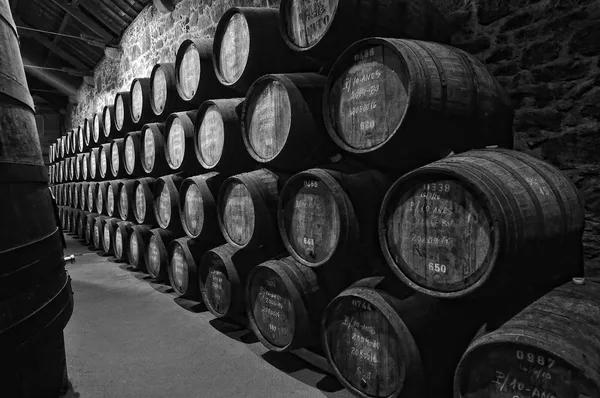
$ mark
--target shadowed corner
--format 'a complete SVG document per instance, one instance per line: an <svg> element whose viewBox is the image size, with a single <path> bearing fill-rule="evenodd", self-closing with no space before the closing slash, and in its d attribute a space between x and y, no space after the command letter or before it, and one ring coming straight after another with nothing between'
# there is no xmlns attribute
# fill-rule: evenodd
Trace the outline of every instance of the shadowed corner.
<svg viewBox="0 0 600 398"><path fill-rule="evenodd" d="M195 313L201 313L209 311L203 302L180 297L175 297L174 302L182 308L188 311Z"/></svg>
<svg viewBox="0 0 600 398"><path fill-rule="evenodd" d="M258 338L255 335L252 331L243 326L238 322L225 318L216 318L209 321L210 324L217 330L226 336L234 340L247 344L253 344L259 342Z"/></svg>

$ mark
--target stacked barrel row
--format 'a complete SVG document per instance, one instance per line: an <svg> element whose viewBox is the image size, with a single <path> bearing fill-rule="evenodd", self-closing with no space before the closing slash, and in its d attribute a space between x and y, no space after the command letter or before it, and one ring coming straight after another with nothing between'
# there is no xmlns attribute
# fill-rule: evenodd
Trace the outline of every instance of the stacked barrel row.
<svg viewBox="0 0 600 398"><path fill-rule="evenodd" d="M61 205L74 206L78 190L97 202L85 209L62 208L64 227L79 230L95 246L149 273L155 281L168 281L179 295L202 300L216 317L244 317L263 345L278 352L307 347L324 353L342 384L358 396L546 396L564 394L596 396L598 373L588 373L585 361L566 357L560 343L582 352L598 346L588 326L588 340L569 339L567 331L544 346L536 336L566 320L548 312L536 328L522 325L539 302L516 316L525 307L572 277L581 275L582 205L576 189L559 171L536 159L507 149L472 150L489 146L512 148L512 114L506 94L480 61L456 48L423 40L447 41L443 20L428 2L378 2L282 1L280 9L230 8L219 22L212 46L201 40L186 40L180 47L172 69L156 66L150 78L150 101L163 101L164 122L149 121L136 132L132 122L124 122L125 174L112 174L113 182L78 182L75 164L69 182L56 187ZM566 286L565 301L554 307L573 311L573 296L596 309L589 285ZM532 337L526 342L508 337L517 329ZM552 369L548 358L565 362ZM569 364L570 378L560 376ZM104 152L113 154L114 141ZM103 162L101 146L96 164Z"/></svg>

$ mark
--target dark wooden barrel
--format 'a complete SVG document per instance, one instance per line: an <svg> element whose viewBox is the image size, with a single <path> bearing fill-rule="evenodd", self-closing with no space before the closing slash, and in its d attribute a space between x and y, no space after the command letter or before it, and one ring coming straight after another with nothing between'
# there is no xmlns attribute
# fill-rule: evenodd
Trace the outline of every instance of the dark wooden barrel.
<svg viewBox="0 0 600 398"><path fill-rule="evenodd" d="M86 219L85 233L85 237L84 239L86 244L91 245L95 244L94 243L94 229L95 219L100 215L97 213L93 213L87 212Z"/></svg>
<svg viewBox="0 0 600 398"><path fill-rule="evenodd" d="M146 270L148 262L148 257L147 248L149 240L151 236L151 226L142 224L133 226L131 229L128 251L128 263L138 270Z"/></svg>
<svg viewBox="0 0 600 398"><path fill-rule="evenodd" d="M329 75L325 89L323 108L324 121L329 134L335 143L346 151L361 156L379 167L407 171L443 157L452 151L457 153L468 149L496 145L509 148L513 145L512 124L513 116L509 98L503 88L480 61L462 50L430 42L397 39L371 38L356 42L338 58Z"/></svg>
<svg viewBox="0 0 600 398"><path fill-rule="evenodd" d="M218 173L212 172L206 174L190 177L184 180L180 186L179 197L180 205L179 210L179 214L183 229L188 237L193 238L201 239L205 241L219 242L222 238L219 228L217 209L217 203L218 191L225 177Z"/></svg>
<svg viewBox="0 0 600 398"><path fill-rule="evenodd" d="M171 113L187 109L195 106L186 103L179 95L177 91L177 80L176 67L174 63L158 63L153 68L150 77L150 99L151 109L154 115L163 119ZM211 61L208 60L210 68L212 68Z"/></svg>
<svg viewBox="0 0 600 398"><path fill-rule="evenodd" d="M150 231L150 237L147 244L147 258L146 269L149 275L153 278L155 282L163 282L168 280L169 253L168 248L173 240L179 237L175 234L172 231L160 228L155 228Z"/></svg>
<svg viewBox="0 0 600 398"><path fill-rule="evenodd" d="M73 130L69 131L68 131L64 137L64 138L65 146L64 144L65 152L65 157L72 154L71 150L71 146Z"/></svg>
<svg viewBox="0 0 600 398"><path fill-rule="evenodd" d="M79 215L77 225L77 235L79 239L84 240L85 240L85 236L87 220L87 212L83 210L79 210Z"/></svg>
<svg viewBox="0 0 600 398"><path fill-rule="evenodd" d="M139 131L127 133L124 140L124 168L127 175L133 177L138 177L144 175L143 164L144 160L142 156L141 132Z"/></svg>
<svg viewBox="0 0 600 398"><path fill-rule="evenodd" d="M100 163L100 148L92 148L89 153L89 176L90 180L96 180L100 179L99 167Z"/></svg>
<svg viewBox="0 0 600 398"><path fill-rule="evenodd" d="M117 217L118 213L118 206L120 202L119 193L119 187L123 180L112 180L108 182L107 191L105 209L106 207L106 214L111 217Z"/></svg>
<svg viewBox="0 0 600 398"><path fill-rule="evenodd" d="M72 214L71 216L72 211L74 210L67 206L65 209L63 224L63 230L68 233L69 231L70 233L71 225Z"/></svg>
<svg viewBox="0 0 600 398"><path fill-rule="evenodd" d="M240 126L240 117L243 98L234 98L230 99L219 99L205 101L198 110L196 122L196 130L194 136L194 147L198 161L206 170L213 170L231 174L245 171L251 168L254 162L250 157L244 146Z"/></svg>
<svg viewBox="0 0 600 398"><path fill-rule="evenodd" d="M194 146L195 124L197 111L176 112L169 116L165 124L165 154L167 163L172 171L200 172L204 170L196 158Z"/></svg>
<svg viewBox="0 0 600 398"><path fill-rule="evenodd" d="M79 210L75 208L73 208L71 214L70 212L71 218L71 220L69 224L69 232L74 235L77 235L77 231L80 214Z"/></svg>
<svg viewBox="0 0 600 398"><path fill-rule="evenodd" d="M68 179L70 181L75 181L75 170L76 156L73 156L69 157L69 166L68 170L69 174Z"/></svg>
<svg viewBox="0 0 600 398"><path fill-rule="evenodd" d="M129 92L123 91L115 94L114 105L114 113L115 119L114 121L117 134L111 138L123 137L125 133L130 131L134 129L137 124L133 122L131 112L131 96Z"/></svg>
<svg viewBox="0 0 600 398"><path fill-rule="evenodd" d="M111 143L104 143L99 148L99 163L97 163L97 169L100 179L106 179L110 178L110 173L109 164L112 160L111 153Z"/></svg>
<svg viewBox="0 0 600 398"><path fill-rule="evenodd" d="M102 250L104 226L105 222L108 217L104 215L99 215L101 216L96 217L93 226L94 227L93 234L93 242L92 246L97 250Z"/></svg>
<svg viewBox="0 0 600 398"><path fill-rule="evenodd" d="M84 210L88 209L87 208L88 193L89 187L89 183L85 182L86 183L81 183L79 187L80 188L79 199L79 209Z"/></svg>
<svg viewBox="0 0 600 398"><path fill-rule="evenodd" d="M157 176L157 177L172 172L167 162L165 151L166 141L164 136L165 132L165 125L161 123L151 123L143 126L141 130L141 148L142 166L144 170L148 175Z"/></svg>
<svg viewBox="0 0 600 398"><path fill-rule="evenodd" d="M570 397L579 398L600 396L600 330L597 325L600 312L600 283L588 279L570 282L554 290L526 308L499 328L476 338L467 349L456 370L454 382L454 397L488 397L492 398L509 397Z"/></svg>
<svg viewBox="0 0 600 398"><path fill-rule="evenodd" d="M227 242L238 248L255 248L261 245L265 245L277 248L281 247L279 234L277 232L277 203L282 183L278 175L268 169L261 169L250 172L240 174L230 177L222 183L218 197L218 218L220 230Z"/></svg>
<svg viewBox="0 0 600 398"><path fill-rule="evenodd" d="M73 183L71 187L72 194L72 198L71 207L75 209L77 209L79 206L79 198L80 190L78 187L77 183Z"/></svg>
<svg viewBox="0 0 600 398"><path fill-rule="evenodd" d="M58 165L59 165L58 172L58 183L60 183L64 182L64 165L65 161L63 160L61 160Z"/></svg>
<svg viewBox="0 0 600 398"><path fill-rule="evenodd" d="M294 51L301 52L326 64L331 64L345 49L358 40L369 37L378 37L403 38L448 43L453 32L450 24L432 1L380 0L358 1L327 0L316 2L304 0L282 0L280 7L280 30L285 43Z"/></svg>
<svg viewBox="0 0 600 398"><path fill-rule="evenodd" d="M132 82L130 90L130 115L133 125L138 127L146 123L153 121L157 119L152 110L151 101L151 87L150 78L135 78Z"/></svg>
<svg viewBox="0 0 600 398"><path fill-rule="evenodd" d="M107 218L104 224L102 242L102 248L105 254L110 255L114 255L114 240L116 225L120 221L115 218Z"/></svg>
<svg viewBox="0 0 600 398"><path fill-rule="evenodd" d="M65 155L65 137L63 134L58 140L59 148L59 157L60 159L64 159Z"/></svg>
<svg viewBox="0 0 600 398"><path fill-rule="evenodd" d="M131 229L135 224L131 222L127 221L119 221L116 225L114 236L114 256L118 262L124 262L128 261L128 253L127 253L130 240Z"/></svg>
<svg viewBox="0 0 600 398"><path fill-rule="evenodd" d="M107 214L107 209L106 209L108 190L110 183L109 181L103 181L98 184L97 192L96 207L96 211L100 214Z"/></svg>
<svg viewBox="0 0 600 398"><path fill-rule="evenodd" d="M93 145L92 135L92 131L93 127L92 128L93 119L91 118L85 118L84 120L83 127L82 132L83 130L83 138L84 144L81 148L80 152L87 151L91 145Z"/></svg>
<svg viewBox="0 0 600 398"><path fill-rule="evenodd" d="M287 73L316 71L320 68L301 54L294 52L287 47L279 32L279 13L277 9L258 7L232 7L223 14L217 25L213 47L213 63L217 79L225 86L233 88L241 93L245 93L254 81L263 75L271 73Z"/></svg>
<svg viewBox="0 0 600 398"><path fill-rule="evenodd" d="M199 265L199 285L202 295L203 301L211 313L217 317L244 316L246 311L244 290L248 274L252 268L270 259L271 255L268 251L240 249L229 244L225 244L207 251L202 258Z"/></svg>
<svg viewBox="0 0 600 398"><path fill-rule="evenodd" d="M84 153L81 159L80 170L81 168L81 178L84 182L90 179L89 168L89 158L90 154L88 152Z"/></svg>
<svg viewBox="0 0 600 398"><path fill-rule="evenodd" d="M91 212L95 212L96 210L96 205L97 197L98 193L99 183L95 182L91 182L89 185L88 189L87 200L87 210Z"/></svg>
<svg viewBox="0 0 600 398"><path fill-rule="evenodd" d="M85 123L87 123L87 119L84 119L84 125L80 125L77 129L76 138L76 151L77 153L81 153L88 148L85 142Z"/></svg>
<svg viewBox="0 0 600 398"><path fill-rule="evenodd" d="M212 247L206 243L201 241L191 239L188 237L184 237L173 240L169 246L169 262L167 268L169 281L175 292L178 296L192 299L199 298L200 294L198 276L198 269L203 255Z"/></svg>
<svg viewBox="0 0 600 398"><path fill-rule="evenodd" d="M515 151L499 149L471 151L443 159L404 175L388 191L382 205L379 221L379 236L384 256L392 270L400 279L416 290L435 296L449 298L475 294L499 296L521 286L554 287L582 273L581 240L584 224L583 204L576 188L570 180L556 168L531 156Z"/></svg>
<svg viewBox="0 0 600 398"><path fill-rule="evenodd" d="M113 178L122 178L127 176L125 168L125 141L124 137L123 138L115 139L110 143L109 154L110 152L110 161L109 163L110 173Z"/></svg>
<svg viewBox="0 0 600 398"><path fill-rule="evenodd" d="M105 120L103 112L94 114L92 121L92 142L94 146L102 144L106 141L106 135L104 130L105 126Z"/></svg>
<svg viewBox="0 0 600 398"><path fill-rule="evenodd" d="M118 201L116 207L117 205L117 213L122 221L135 221L135 218L133 208L133 204L135 200L135 184L136 180L121 180L118 185L117 192Z"/></svg>
<svg viewBox="0 0 600 398"><path fill-rule="evenodd" d="M186 39L181 44L178 49L176 56L175 68L176 78L176 88L180 98L184 101L186 109L190 109L196 107L206 100L213 98L229 98L238 96L235 91L220 84L216 76L213 66L213 39Z"/></svg>
<svg viewBox="0 0 600 398"><path fill-rule="evenodd" d="M82 161L83 155L84 154L80 153L76 155L74 165L74 177L75 181L81 181L82 179L81 165Z"/></svg>
<svg viewBox="0 0 600 398"><path fill-rule="evenodd" d="M157 179L153 189L154 205L154 213L157 223L161 228L168 229L182 236L184 232L179 215L180 202L179 195L179 190L186 176L175 174L164 176Z"/></svg>
<svg viewBox="0 0 600 398"><path fill-rule="evenodd" d="M134 192L134 199L132 203L135 220L140 224L157 225L154 210L154 187L157 180L153 178L148 177L136 180L133 188Z"/></svg>
<svg viewBox="0 0 600 398"><path fill-rule="evenodd" d="M371 278L358 282L341 293L329 303L322 317L321 338L326 357L338 379L345 387L358 397L428 397L451 398L453 372L463 352L482 324L481 316L468 305L450 300L441 300L418 293L414 294L410 289L394 280L390 284L381 278Z"/></svg>
<svg viewBox="0 0 600 398"><path fill-rule="evenodd" d="M322 100L326 77L315 73L298 73L294 74L275 74L262 76L252 84L248 92L242 108L241 125L243 141L248 152L256 162L269 164L280 169L294 172L304 170L310 167L327 163L334 154L339 151L328 135L324 126L322 116Z"/></svg>
<svg viewBox="0 0 600 398"><path fill-rule="evenodd" d="M117 136L119 132L116 127L116 119L115 108L113 104L104 106L102 113L102 121L103 126L102 130L104 134L104 141L106 141L114 138L118 138Z"/></svg>

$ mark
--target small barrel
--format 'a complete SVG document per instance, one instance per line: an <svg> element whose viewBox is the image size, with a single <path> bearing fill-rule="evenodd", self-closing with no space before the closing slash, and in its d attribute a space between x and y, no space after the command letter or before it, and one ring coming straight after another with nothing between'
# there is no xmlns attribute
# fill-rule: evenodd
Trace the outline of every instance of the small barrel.
<svg viewBox="0 0 600 398"><path fill-rule="evenodd" d="M105 120L102 112L94 114L92 121L92 142L94 146L97 146L104 143L106 140L106 136L104 131L105 125Z"/></svg>
<svg viewBox="0 0 600 398"><path fill-rule="evenodd" d="M187 237L183 237L172 241L169 247L170 258L167 269L169 281L175 292L178 296L192 299L198 298L200 294L198 282L198 270L202 256L212 247L203 242L194 240Z"/></svg>
<svg viewBox="0 0 600 398"><path fill-rule="evenodd" d="M109 165L110 171L112 178L122 178L128 175L127 174L124 166L125 160L125 147L124 138L120 138L118 139L114 139L110 144L109 151L110 155L110 161Z"/></svg>
<svg viewBox="0 0 600 398"><path fill-rule="evenodd" d="M70 214L69 230L69 234L70 233L74 235L77 235L77 230L80 213L76 208L73 208Z"/></svg>
<svg viewBox="0 0 600 398"><path fill-rule="evenodd" d="M97 250L102 250L104 226L105 222L108 217L103 215L99 215L101 216L96 217L93 227L94 227L93 234L93 242L92 246Z"/></svg>
<svg viewBox="0 0 600 398"><path fill-rule="evenodd" d="M476 294L498 296L521 286L556 286L582 273L581 242L584 225L584 212L581 197L570 179L549 164L521 152L499 149L469 151L443 159L406 174L394 183L384 198L379 219L379 237L383 253L392 271L403 281L416 290L437 297L452 298Z"/></svg>
<svg viewBox="0 0 600 398"><path fill-rule="evenodd" d="M203 169L196 158L194 146L194 142L195 128L194 124L196 120L197 111L182 112L174 113L169 116L165 124L165 154L167 163L172 171L201 172Z"/></svg>
<svg viewBox="0 0 600 398"><path fill-rule="evenodd" d="M250 169L254 163L245 149L240 127L240 117L243 98L233 98L231 99L219 99L205 101L198 110L195 126L196 130L194 137L194 147L198 161L206 170L212 170L227 173L238 173Z"/></svg>
<svg viewBox="0 0 600 398"><path fill-rule="evenodd" d="M110 138L119 138L124 136L126 132L133 130L136 126L132 119L131 110L131 96L129 92L123 91L115 94L114 104L114 108L116 135Z"/></svg>
<svg viewBox="0 0 600 398"><path fill-rule="evenodd" d="M74 167L75 173L75 179L76 181L80 181L83 179L82 176L81 164L82 164L83 155L84 154L80 153L76 155Z"/></svg>
<svg viewBox="0 0 600 398"><path fill-rule="evenodd" d="M279 198L280 184L280 177L272 171L265 169L260 169L255 171L236 175L228 178L221 186L218 197L218 218L220 230L227 242L238 248L255 248L261 245L265 245L277 248L281 245L277 229L277 202Z"/></svg>
<svg viewBox="0 0 600 398"><path fill-rule="evenodd" d="M469 149L496 145L512 149L513 141L512 124L513 114L508 95L483 64L473 56L459 49L431 42L396 39L370 38L355 43L337 59L327 79L323 104L323 117L329 135L338 146L346 151L360 156L381 168L396 169L402 173L444 157L452 151L457 153Z"/></svg>
<svg viewBox="0 0 600 398"><path fill-rule="evenodd" d="M122 221L135 221L135 217L133 208L133 204L135 200L135 186L136 180L121 180L118 185L117 192L118 199L117 206L117 213Z"/></svg>
<svg viewBox="0 0 600 398"><path fill-rule="evenodd" d="M91 182L89 185L88 189L87 200L87 210L91 212L95 212L96 210L96 205L98 193L99 183L95 182Z"/></svg>
<svg viewBox="0 0 600 398"><path fill-rule="evenodd" d="M97 165L99 177L101 179L106 179L110 178L109 164L112 159L111 154L111 143L105 143L100 146L99 151L99 164Z"/></svg>
<svg viewBox="0 0 600 398"><path fill-rule="evenodd" d="M177 91L177 80L176 67L174 63L158 63L153 68L150 77L150 99L151 109L154 115L163 119L171 113L187 109L195 106L186 103L179 95ZM209 59L209 66L212 66ZM187 73L185 77L187 78Z"/></svg>
<svg viewBox="0 0 600 398"><path fill-rule="evenodd" d="M391 181L378 171L356 168L351 165L341 164L322 168L310 169L296 174L288 180L282 190L278 206L278 223L280 235L287 250L296 260L305 265L318 267L332 261L346 263L350 266L362 259L375 257L379 251L377 236L377 218L379 209Z"/></svg>
<svg viewBox="0 0 600 398"><path fill-rule="evenodd" d="M179 195L179 190L185 178L184 176L173 174L172 175L164 176L157 179L153 189L154 205L154 214L158 224L161 228L168 229L174 232L183 234L183 229L179 215L180 202Z"/></svg>
<svg viewBox="0 0 600 398"><path fill-rule="evenodd" d="M79 209L84 210L88 209L87 208L87 203L88 197L89 183L85 182L80 184L79 205Z"/></svg>
<svg viewBox="0 0 600 398"><path fill-rule="evenodd" d="M90 180L96 180L100 179L99 164L100 166L100 148L92 148L89 152L89 174Z"/></svg>
<svg viewBox="0 0 600 398"><path fill-rule="evenodd" d="M146 270L148 262L148 254L147 249L151 234L151 226L141 224L143 225L134 225L131 229L128 250L128 263L138 270Z"/></svg>
<svg viewBox="0 0 600 398"><path fill-rule="evenodd" d="M65 207L64 217L62 221L62 229L67 233L69 232L70 228L71 218L71 214L73 210L74 209L68 208L70 207Z"/></svg>
<svg viewBox="0 0 600 398"><path fill-rule="evenodd" d="M128 250L130 239L131 229L135 224L131 222L125 221L119 221L116 225L114 236L114 256L118 262L124 262L128 261Z"/></svg>
<svg viewBox="0 0 600 398"><path fill-rule="evenodd" d="M449 43L453 31L451 25L437 8L434 1L386 0L369 0L365 1L353 0L330 0L315 2L304 0L282 0L279 8L280 16L280 29L282 37L290 49L300 52L325 64L330 64L347 48L356 41L368 37L391 37L433 41L443 43Z"/></svg>
<svg viewBox="0 0 600 398"><path fill-rule="evenodd" d="M152 110L151 101L151 91L150 78L135 78L132 82L130 90L130 116L134 127L135 126L140 126L157 119Z"/></svg>
<svg viewBox="0 0 600 398"><path fill-rule="evenodd" d="M73 130L69 131L68 131L64 137L64 141L65 145L64 144L65 152L65 157L66 157L72 154L71 149L71 145Z"/></svg>
<svg viewBox="0 0 600 398"><path fill-rule="evenodd" d="M169 257L168 248L172 241L178 237L172 231L160 228L150 230L150 237L147 244L147 258L146 269L149 275L153 278L155 282L163 282L168 280L168 273Z"/></svg>
<svg viewBox="0 0 600 398"><path fill-rule="evenodd" d="M184 180L181 185L179 194L180 202L179 213L183 229L188 237L201 239L207 241L220 241L221 237L218 220L217 209L217 203L218 191L225 177L218 173L212 172L206 174L190 177Z"/></svg>
<svg viewBox="0 0 600 398"><path fill-rule="evenodd" d="M87 221L87 212L82 210L79 210L79 215L77 223L77 237L82 240L85 240L86 227Z"/></svg>
<svg viewBox="0 0 600 398"><path fill-rule="evenodd" d="M232 7L223 14L217 25L213 47L213 62L216 75L218 79L224 86L231 87L242 93L246 92L253 82L261 76L270 73L287 73L317 71L319 68L316 63L310 61L304 56L289 49L283 40L279 31L279 13L277 9L257 7Z"/></svg>
<svg viewBox="0 0 600 398"><path fill-rule="evenodd" d="M85 142L85 136L84 136L86 132L85 129L85 124L87 124L87 119L84 119L84 124L79 126L77 130L76 141L76 145L77 153L81 153L88 148Z"/></svg>
<svg viewBox="0 0 600 398"><path fill-rule="evenodd" d="M65 137L64 135L58 138L58 153L59 159L64 159L65 153Z"/></svg>
<svg viewBox="0 0 600 398"><path fill-rule="evenodd" d="M97 213L93 213L95 212L90 213L88 212L86 216L85 237L84 239L86 244L91 245L95 244L94 243L94 229L95 219L100 215Z"/></svg>
<svg viewBox="0 0 600 398"><path fill-rule="evenodd" d="M103 232L103 236L102 247L105 254L110 255L114 255L114 240L117 224L119 220L115 218L107 218L104 224Z"/></svg>
<svg viewBox="0 0 600 398"><path fill-rule="evenodd" d="M127 133L124 140L124 168L127 175L133 177L138 177L144 175L143 164L141 137L142 133L139 131Z"/></svg>
<svg viewBox="0 0 600 398"><path fill-rule="evenodd" d="M324 126L322 116L322 100L326 77L313 73L297 73L295 74L275 74L262 76L252 84L248 92L242 108L241 127L244 144L251 157L258 162L268 164L279 169L295 172L326 163L339 150L330 139Z"/></svg>
<svg viewBox="0 0 600 398"><path fill-rule="evenodd" d="M453 372L462 354L481 326L482 322L480 314L473 310L472 305L441 300L411 291L401 284L388 284L383 278L371 278L358 282L331 300L322 316L321 339L325 355L339 381L357 397L428 397L451 398ZM397 292L395 298L389 291Z"/></svg>
<svg viewBox="0 0 600 398"><path fill-rule="evenodd" d="M153 193L156 179L152 178L144 178L135 180L134 187L134 192L133 211L136 221L140 224L156 225L156 220L154 210L154 195Z"/></svg>
<svg viewBox="0 0 600 398"><path fill-rule="evenodd" d="M225 244L207 251L202 258L199 265L199 285L204 303L212 314L219 318L245 315L245 285L248 274L252 268L268 260L272 255L266 250L253 250L239 249L229 244Z"/></svg>
<svg viewBox="0 0 600 398"><path fill-rule="evenodd" d="M83 145L80 150L82 152L87 151L89 148L93 143L92 137L92 133L93 125L92 127L93 119L91 118L86 118L84 119L83 128Z"/></svg>
<svg viewBox="0 0 600 398"><path fill-rule="evenodd" d="M72 201L71 205L74 209L78 209L79 207L80 190L78 185L76 182L74 185L73 183L72 194Z"/></svg>
<svg viewBox="0 0 600 398"><path fill-rule="evenodd" d="M565 283L529 306L513 318L494 331L477 337L469 346L457 367L454 380L454 398L479 397L499 398L504 397L600 397L600 330L597 325L600 312L600 283L589 280Z"/></svg>
<svg viewBox="0 0 600 398"><path fill-rule="evenodd" d="M186 39L181 44L178 49L176 56L175 68L176 76L176 88L180 98L184 101L186 108L193 108L198 106L206 100L213 98L230 98L238 95L233 90L220 84L216 76L213 66L213 39Z"/></svg>
<svg viewBox="0 0 600 398"><path fill-rule="evenodd" d="M104 134L104 142L114 138L117 138L118 131L116 127L115 120L115 109L114 105L106 105L103 109L102 114L102 118L103 126L102 130Z"/></svg>
<svg viewBox="0 0 600 398"><path fill-rule="evenodd" d="M81 159L81 165L80 163L81 173L81 178L84 182L90 179L89 168L89 159L90 155L89 152L85 152L87 153L84 153Z"/></svg>
<svg viewBox="0 0 600 398"><path fill-rule="evenodd" d="M106 209L108 190L110 183L109 181L103 181L98 184L96 204L96 211L100 214L107 214L107 209Z"/></svg>
<svg viewBox="0 0 600 398"><path fill-rule="evenodd" d="M151 123L143 126L141 130L141 148L142 166L144 170L148 175L157 176L157 177L172 172L167 162L165 151L166 142L164 137L165 129L165 125L161 123Z"/></svg>
<svg viewBox="0 0 600 398"><path fill-rule="evenodd" d="M118 205L120 201L119 195L119 186L122 180L112 180L108 182L105 209L106 207L106 214L111 217L116 217L118 213Z"/></svg>
<svg viewBox="0 0 600 398"><path fill-rule="evenodd" d="M76 156L72 156L68 158L69 163L68 172L68 180L71 181L75 181L75 170Z"/></svg>

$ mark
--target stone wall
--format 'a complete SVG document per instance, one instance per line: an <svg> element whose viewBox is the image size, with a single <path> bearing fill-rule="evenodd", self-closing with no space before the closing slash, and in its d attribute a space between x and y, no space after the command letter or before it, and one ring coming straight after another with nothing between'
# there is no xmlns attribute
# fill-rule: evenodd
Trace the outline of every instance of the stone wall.
<svg viewBox="0 0 600 398"><path fill-rule="evenodd" d="M600 53L600 3L592 0L434 0L456 27L453 44L475 55L486 64L511 95L516 109L514 124L516 149L523 151L552 163L568 175L581 191L586 201L586 226L584 240L587 271L600 276L600 73L598 61ZM175 53L180 42L190 36L212 37L218 20L225 10L231 6L278 6L278 0L201 0L184 0L179 2L174 12L163 16L152 7L146 8L125 33L122 42L124 57L119 62L103 61L96 70L96 88L82 87L79 97L80 104L70 112L70 121L77 126L83 118L96 112L107 102L112 102L115 92L128 88L133 77L148 76L155 62L174 61Z"/></svg>

